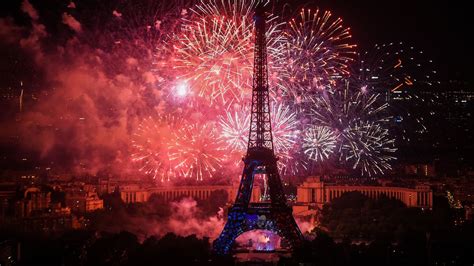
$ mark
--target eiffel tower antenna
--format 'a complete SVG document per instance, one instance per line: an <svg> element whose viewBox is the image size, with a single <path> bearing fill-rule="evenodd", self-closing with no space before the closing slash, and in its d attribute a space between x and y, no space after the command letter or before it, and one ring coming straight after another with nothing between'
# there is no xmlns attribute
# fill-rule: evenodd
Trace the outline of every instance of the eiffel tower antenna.
<svg viewBox="0 0 474 266"><path fill-rule="evenodd" d="M229 211L227 222L220 236L213 243L214 251L218 254L227 254L231 251L233 243L238 236L245 232L258 229L272 231L284 239L294 248L300 245L302 241L302 235L292 215L292 209L287 204L277 166L277 159L274 153L269 103L268 72L266 46L266 18L264 5L260 2L256 8L254 19L255 23L255 41L251 117L247 152L244 161L245 165L236 199ZM270 193L270 203L250 203L251 194L255 174L263 174L267 176Z"/></svg>

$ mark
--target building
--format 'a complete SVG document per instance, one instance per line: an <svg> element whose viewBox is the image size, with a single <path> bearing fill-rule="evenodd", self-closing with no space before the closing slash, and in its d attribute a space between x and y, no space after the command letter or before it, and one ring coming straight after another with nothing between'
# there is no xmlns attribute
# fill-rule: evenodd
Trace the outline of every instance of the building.
<svg viewBox="0 0 474 266"><path fill-rule="evenodd" d="M77 229L81 227L75 216L71 215L71 210L66 207L62 207L59 202L54 203L51 199L51 192L47 191L43 191L36 187L29 187L29 188L18 190L12 199L10 193L0 193L4 199L2 201L2 216L0 222L0 229L6 231L37 232L48 233L73 229Z"/></svg>
<svg viewBox="0 0 474 266"><path fill-rule="evenodd" d="M44 192L39 189L40 188L32 187L27 189L23 193L23 199L19 200L20 201L15 202L15 213L18 218L29 217L35 212L41 212L49 208L51 203L51 192Z"/></svg>
<svg viewBox="0 0 474 266"><path fill-rule="evenodd" d="M121 199L126 203L136 203L148 201L149 197L154 194L163 198L167 202L177 200L184 197L191 197L198 200L206 200L211 196L212 192L222 190L227 192L229 204L235 200L238 188L237 186L186 186L164 187L160 187L142 188L137 185L127 185L125 186L120 186L120 191ZM252 193L251 201L255 202L260 201L261 196L260 187L254 186Z"/></svg>
<svg viewBox="0 0 474 266"><path fill-rule="evenodd" d="M119 185L121 181L107 178L101 178L98 180L97 191L100 196L101 196L105 194L113 193Z"/></svg>
<svg viewBox="0 0 474 266"><path fill-rule="evenodd" d="M310 177L297 188L297 201L293 207L294 215L307 213L310 210L322 209L323 205L339 197L346 192L357 191L370 198L376 199L384 195L387 197L397 199L403 202L408 207L414 207L426 209L431 209L433 206L433 193L430 187L426 185L418 185L413 188L375 185L359 185L353 184L349 185L339 184L334 184L322 181L319 177Z"/></svg>
<svg viewBox="0 0 474 266"><path fill-rule="evenodd" d="M8 214L14 212L11 208L11 202L15 200L17 194L16 187L14 183L4 183L0 184L0 221L2 221Z"/></svg>
<svg viewBox="0 0 474 266"><path fill-rule="evenodd" d="M42 213L42 214L30 217L20 220L17 226L21 226L21 231L26 232L41 232L45 233L60 232L69 230L74 229L80 229L80 225L76 216L59 213Z"/></svg>
<svg viewBox="0 0 474 266"><path fill-rule="evenodd" d="M98 194L96 192L80 190L69 190L66 194L66 204L71 210L75 212L82 213L91 212L96 210L103 209L103 200L99 198Z"/></svg>
<svg viewBox="0 0 474 266"><path fill-rule="evenodd" d="M237 195L238 186L177 186L179 187L167 188L154 188L153 193L163 197L167 201L171 201L183 197L190 197L201 200L205 200L209 198L212 192L221 190L227 192L228 198L227 200L229 203L234 201ZM260 201L261 197L261 192L259 186L254 186L252 192L251 201L255 202Z"/></svg>
<svg viewBox="0 0 474 266"><path fill-rule="evenodd" d="M137 184L127 184L129 185L124 185L119 187L120 195L123 202L128 203L136 203L147 202L151 194L151 188L143 188L141 187Z"/></svg>
<svg viewBox="0 0 474 266"><path fill-rule="evenodd" d="M429 177L434 177L436 176L435 167L433 164L423 164L419 163L421 164L410 164L404 165L404 173L407 175L411 175Z"/></svg>

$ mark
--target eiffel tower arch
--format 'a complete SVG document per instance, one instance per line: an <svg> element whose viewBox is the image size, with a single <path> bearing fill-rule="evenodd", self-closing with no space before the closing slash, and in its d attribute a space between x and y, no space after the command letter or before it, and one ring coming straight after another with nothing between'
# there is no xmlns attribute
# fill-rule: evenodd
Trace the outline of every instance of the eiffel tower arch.
<svg viewBox="0 0 474 266"><path fill-rule="evenodd" d="M301 245L303 237L292 215L292 210L287 203L277 166L277 158L274 153L269 103L268 71L267 66L266 41L265 35L266 27L265 22L266 18L263 5L259 4L256 9L254 20L255 24L255 39L254 62L252 96L251 119L247 152L244 158L244 167L236 199L233 205L229 210L227 222L221 234L213 243L213 248L216 253L224 255L230 253L235 239L243 233L254 230L268 230L277 234L283 239L288 242L293 249ZM265 174L268 181L270 203L250 203L251 195L255 174Z"/></svg>

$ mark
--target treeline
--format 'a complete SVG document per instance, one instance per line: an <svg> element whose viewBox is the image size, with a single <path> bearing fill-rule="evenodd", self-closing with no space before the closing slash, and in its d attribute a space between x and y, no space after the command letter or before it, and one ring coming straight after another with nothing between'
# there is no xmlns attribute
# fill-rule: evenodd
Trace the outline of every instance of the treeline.
<svg viewBox="0 0 474 266"><path fill-rule="evenodd" d="M296 255L292 262L300 261L309 262L313 265L455 265L472 265L474 261L474 226L472 221L465 221L460 224L453 221L460 221L459 216L463 214L455 209L451 209L446 198L436 196L433 210L423 210L416 208L408 208L400 201L383 197L376 200L369 198L358 192L350 192L344 194L322 209L321 227L314 232L315 239L308 242Z"/></svg>

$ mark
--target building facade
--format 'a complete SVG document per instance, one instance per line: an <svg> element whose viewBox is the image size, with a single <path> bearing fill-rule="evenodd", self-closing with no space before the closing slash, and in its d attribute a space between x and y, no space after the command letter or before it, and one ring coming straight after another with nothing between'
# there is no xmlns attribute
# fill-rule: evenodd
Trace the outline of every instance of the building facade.
<svg viewBox="0 0 474 266"><path fill-rule="evenodd" d="M387 197L396 199L401 201L408 207L416 207L426 209L431 209L433 206L433 193L429 186L425 185L419 185L413 188L385 186L357 185L351 185L333 184L322 181L319 177L310 177L297 188L297 201L293 208L295 214L304 213L311 209L321 209L323 205L332 201L347 192L357 191L370 198L377 199L383 195Z"/></svg>
<svg viewBox="0 0 474 266"><path fill-rule="evenodd" d="M32 187L27 189L23 193L23 198L15 202L15 213L18 218L22 218L31 216L35 212L41 212L50 207L51 199L51 192L44 192L39 189L40 188Z"/></svg>
<svg viewBox="0 0 474 266"><path fill-rule="evenodd" d="M0 229L6 231L37 232L48 233L73 229L77 229L82 226L74 215L72 215L70 207L64 207L58 202L52 202L51 196L51 192L43 190L37 187L29 187L25 189L16 191L14 198L8 193L4 192L0 194L3 197L2 202L2 209L0 223Z"/></svg>
<svg viewBox="0 0 474 266"><path fill-rule="evenodd" d="M68 190L66 193L66 204L72 211L82 213L91 212L97 210L103 209L103 200L99 198L96 192L90 192L74 190Z"/></svg>
<svg viewBox="0 0 474 266"><path fill-rule="evenodd" d="M211 196L212 192L221 190L227 192L229 203L234 201L237 193L238 187L236 186L185 186L167 187L163 187L141 188L138 186L127 185L129 186L120 187L120 193L122 201L126 203L136 203L148 201L149 197L154 194L163 198L167 203L184 197L191 197L198 200L207 200ZM254 185L253 189L251 199L254 202L260 201L261 195L260 188Z"/></svg>

